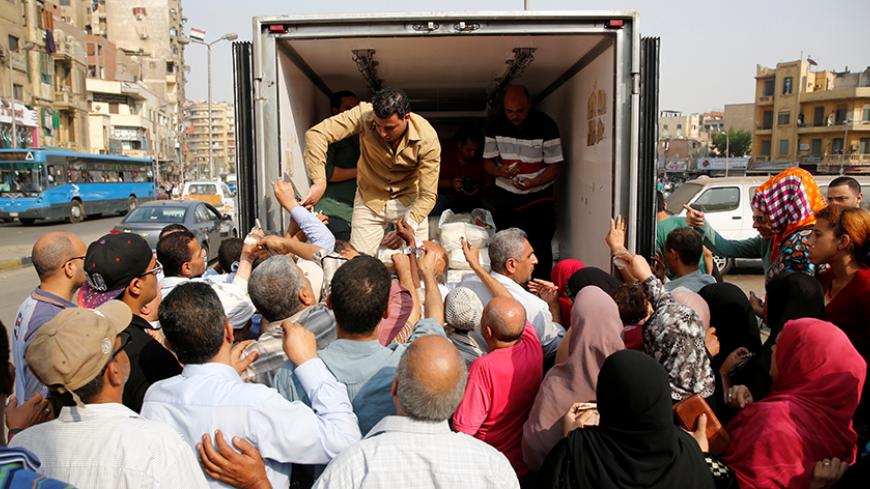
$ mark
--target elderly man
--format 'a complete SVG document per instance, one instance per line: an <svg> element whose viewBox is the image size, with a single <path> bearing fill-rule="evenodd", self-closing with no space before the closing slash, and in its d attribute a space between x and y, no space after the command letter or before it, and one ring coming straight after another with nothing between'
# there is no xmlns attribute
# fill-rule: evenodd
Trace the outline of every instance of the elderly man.
<svg viewBox="0 0 870 489"><path fill-rule="evenodd" d="M164 487L207 488L207 483L192 450L172 428L162 423L146 420L120 403L131 366L126 351L130 337L125 331L132 318L129 306L117 301L110 301L96 309L70 308L64 310L40 328L27 349L26 356L36 375L64 404L57 419L28 428L15 436L11 444L25 448L36 454L42 462L41 470L45 475L67 481L75 486L99 489Z"/></svg>
<svg viewBox="0 0 870 489"><path fill-rule="evenodd" d="M40 281L39 285L21 305L18 310L14 326L14 335L12 347L13 361L15 368L15 389L19 406L36 394L44 397L48 389L40 383L25 360L26 347L42 325L64 309L77 306L72 302L75 291L85 283L84 263L86 248L82 240L72 233L64 232L50 232L37 239L32 249L31 258Z"/></svg>
<svg viewBox="0 0 870 489"><path fill-rule="evenodd" d="M335 319L325 305L316 303L315 296L310 283L298 265L288 256L278 255L269 258L258 265L251 275L248 285L248 291L252 301L263 318L260 328L261 334L257 341L245 350L244 356L254 353L258 355L256 359L241 375L242 380L272 386L277 370L288 360L282 348L283 332L281 325L284 321L300 324L315 334L319 348L324 348L335 339Z"/></svg>
<svg viewBox="0 0 870 489"><path fill-rule="evenodd" d="M547 297L547 301L523 288L531 281L533 269L538 262L535 251L530 244L526 234L520 229L512 228L497 233L491 241L489 250L492 272L491 277L524 307L527 320L533 325L541 344L545 358L554 358L564 333L564 328L554 318L554 314L558 315L558 296L548 289L544 288L539 289L542 296ZM468 288L474 291L484 305L488 304L493 295L489 287L484 281L489 274L482 268L475 257L469 260L475 275L464 278L459 286Z"/></svg>
<svg viewBox="0 0 870 489"><path fill-rule="evenodd" d="M298 402L289 402L272 389L262 385L243 382L238 374L239 362L233 350L233 330L213 289L204 283L193 282L179 285L162 301L159 316L167 341L185 366L181 375L155 383L147 392L141 413L145 418L163 421L175 428L192 447L198 444L206 437L226 435L250 440L259 449L267 463L266 473L273 488L286 488L290 484L291 464L324 464L360 439L359 428L344 386L338 383L316 354L316 341L313 334L297 324L283 322L285 355L297 366L296 374L314 409ZM226 487L216 481L209 481L214 489Z"/></svg>
<svg viewBox="0 0 870 489"><path fill-rule="evenodd" d="M503 113L491 124L486 137L483 155L486 171L496 178L493 206L496 224L499 229L517 227L529 233L529 238L539 257L541 267L537 277L546 278L552 267L552 240L555 230L555 206L553 183L560 173L563 156L558 128L553 120L542 112L531 108L531 99L525 86L511 85L505 91L503 101Z"/></svg>
<svg viewBox="0 0 870 489"><path fill-rule="evenodd" d="M481 331L490 351L472 362L464 396L453 417L453 425L456 430L468 434L488 443L505 455L520 478L528 474L529 469L523 460L522 449L522 429L534 402L543 374L543 360L539 341L534 330L526 320L525 310L516 300L506 297L494 297L485 308L481 320Z"/></svg>
<svg viewBox="0 0 870 489"><path fill-rule="evenodd" d="M447 422L462 397L466 377L464 364L450 342L442 337L428 336L418 340L407 349L400 362L390 390L398 416L387 416L371 430L364 440L344 452L331 463L316 484L315 488L339 488L446 487L490 487L519 488L516 476L504 456L490 446L464 434L452 432Z"/></svg>
<svg viewBox="0 0 870 489"><path fill-rule="evenodd" d="M428 236L428 215L436 203L441 150L437 134L427 120L411 111L409 98L404 91L394 88L385 88L374 94L371 103L361 103L357 106L323 121L307 131L305 137L305 162L312 187L302 204L306 206L317 204L327 188L326 161L328 145L359 134L360 154L357 171L357 188L352 216L351 243L361 252L374 256L383 239L386 225L403 219L413 228L418 239L425 240Z"/></svg>

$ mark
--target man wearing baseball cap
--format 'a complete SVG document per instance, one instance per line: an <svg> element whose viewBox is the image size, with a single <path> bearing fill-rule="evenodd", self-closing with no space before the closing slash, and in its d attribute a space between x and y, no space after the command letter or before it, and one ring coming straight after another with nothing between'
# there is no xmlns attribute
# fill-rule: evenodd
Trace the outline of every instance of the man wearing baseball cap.
<svg viewBox="0 0 870 489"><path fill-rule="evenodd" d="M87 250L84 265L88 280L79 293L79 301L82 306L94 308L112 299L118 299L127 306L132 315L126 331L130 338L130 344L125 348L131 364L130 376L123 394L123 404L134 411L140 412L145 393L152 383L181 373L181 368L175 356L146 332L153 327L148 321L140 316L142 309L156 298L158 291L158 280L156 276L161 269L148 244L141 236L131 233L107 234L92 243Z"/></svg>
<svg viewBox="0 0 870 489"><path fill-rule="evenodd" d="M39 330L26 350L26 360L38 378L64 405L57 419L31 427L19 433L13 440L13 445L25 448L36 454L42 462L42 470L47 476L64 480L78 487L100 488L149 487L170 487L203 488L208 485L192 451L169 426L144 419L120 403L131 368L126 349L130 343L130 336L125 332L132 318L131 308L119 301L110 301L95 309L69 308L62 311Z"/></svg>

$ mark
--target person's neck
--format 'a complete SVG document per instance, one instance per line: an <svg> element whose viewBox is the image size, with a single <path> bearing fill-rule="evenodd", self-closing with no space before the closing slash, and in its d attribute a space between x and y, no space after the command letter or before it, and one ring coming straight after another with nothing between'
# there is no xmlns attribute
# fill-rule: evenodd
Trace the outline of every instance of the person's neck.
<svg viewBox="0 0 870 489"><path fill-rule="evenodd" d="M86 404L105 404L114 403L121 404L123 396L123 384L119 387L114 387L105 382L104 383L104 387L95 397L89 400Z"/></svg>
<svg viewBox="0 0 870 489"><path fill-rule="evenodd" d="M211 358L207 363L215 363L224 364L233 367L232 358L232 345L226 342L224 342L222 346L217 355Z"/></svg>
<svg viewBox="0 0 870 489"><path fill-rule="evenodd" d="M670 214L668 211L658 211L656 215L656 221L662 221L672 216Z"/></svg>
<svg viewBox="0 0 870 489"><path fill-rule="evenodd" d="M671 271L677 277L682 277L698 271L699 269L697 265L692 266L688 266L679 262Z"/></svg>
<svg viewBox="0 0 870 489"><path fill-rule="evenodd" d="M68 301L72 301L74 291L78 287L69 281L61 279L48 279L41 282L39 288L44 291L62 298Z"/></svg>
<svg viewBox="0 0 870 489"><path fill-rule="evenodd" d="M843 254L836 257L829 262L835 280L839 281L850 282L861 268L860 264L857 262L851 254Z"/></svg>
<svg viewBox="0 0 870 489"><path fill-rule="evenodd" d="M124 293L119 300L128 306L132 312L133 316L140 316L142 307L145 304L136 298L131 296L127 293Z"/></svg>
<svg viewBox="0 0 870 489"><path fill-rule="evenodd" d="M491 339L487 341L487 345L489 352L495 351L495 350L511 348L520 342L519 338L515 340L511 341L504 341L498 340L494 338L489 338Z"/></svg>
<svg viewBox="0 0 870 489"><path fill-rule="evenodd" d="M369 332L362 333L358 333L350 332L345 330L339 325L337 325L336 332L336 338L339 339L362 342L376 340L378 340L377 328L376 328Z"/></svg>

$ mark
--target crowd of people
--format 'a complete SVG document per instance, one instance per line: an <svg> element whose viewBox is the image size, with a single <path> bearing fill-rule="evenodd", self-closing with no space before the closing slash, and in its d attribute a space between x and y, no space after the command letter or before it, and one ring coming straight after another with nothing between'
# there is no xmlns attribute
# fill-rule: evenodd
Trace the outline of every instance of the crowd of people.
<svg viewBox="0 0 870 489"><path fill-rule="evenodd" d="M425 217L438 200L437 187L472 193L460 172L439 183L438 148L418 143L432 127L407 107L401 91L386 88L369 105L344 92L333 98L333 117L309 134L307 151L314 192L299 201L291 184L276 180L273 197L292 218L286 233L268 235L261 230L221 243L218 262L210 269L201 243L182 225L164 227L154 252L138 234L112 233L87 244L69 232L49 232L34 243L31 257L40 284L20 307L9 344L0 344L0 354L11 355L2 389L8 445L0 450L2 487L352 488L357 487L674 488L867 487L870 458L870 399L865 382L870 350L870 215L860 207L860 189L847 177L831 182L827 203L809 173L792 168L759 187L752 202L757 239L725 241L694 208L670 223L655 258L636 255L626 248L626 224L619 216L598 233L612 255L614 273L565 256L553 266L543 264L548 230L541 224L501 228L488 243L489 268L482 265L481 250L463 238L460 249L471 270L459 281L447 282L448 254L439 243L425 239ZM504 199L544 209L562 157L554 125L528 126L528 93L514 86L504 96L505 125L486 136L484 155L512 151L526 177L499 176ZM766 284L763 300L713 277L704 248L722 255L764 259ZM334 180L359 182L351 203L347 189L327 194ZM379 245L398 240L399 247L384 261L373 255ZM334 158L357 151L360 166L351 169ZM544 140L537 160L522 140ZM329 146L356 133L360 141L335 150ZM467 139L457 142L457 152L471 154ZM421 198L411 192L426 187L435 190ZM660 220L673 219L661 205Z"/></svg>

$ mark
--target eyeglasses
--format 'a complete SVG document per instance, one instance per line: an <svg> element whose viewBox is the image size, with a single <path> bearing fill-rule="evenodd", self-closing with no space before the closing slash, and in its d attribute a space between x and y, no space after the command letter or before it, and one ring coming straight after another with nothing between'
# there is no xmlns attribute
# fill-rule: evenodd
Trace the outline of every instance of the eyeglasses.
<svg viewBox="0 0 870 489"><path fill-rule="evenodd" d="M68 259L64 262L64 266L65 265L70 262L78 259L85 260L86 258L86 256L76 256L78 257L73 257Z"/></svg>
<svg viewBox="0 0 870 489"><path fill-rule="evenodd" d="M147 275L152 274L156 276L163 270L163 267L161 263L157 261L155 261L155 263L154 267L150 270L146 271L146 272L139 276L141 278L146 276Z"/></svg>

